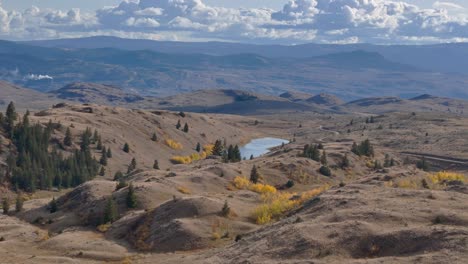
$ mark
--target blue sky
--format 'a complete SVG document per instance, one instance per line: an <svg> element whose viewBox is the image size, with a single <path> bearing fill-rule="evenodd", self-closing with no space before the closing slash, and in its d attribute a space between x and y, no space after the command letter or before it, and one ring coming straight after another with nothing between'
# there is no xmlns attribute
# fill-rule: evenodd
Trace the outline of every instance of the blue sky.
<svg viewBox="0 0 468 264"><path fill-rule="evenodd" d="M18 40L65 38L108 35L130 38L139 38L159 40L198 41L214 40L255 43L270 43L293 44L312 42L341 44L354 43L399 44L416 44L450 42L468 42L468 0L276 0L39 0L0 0L0 39Z"/></svg>

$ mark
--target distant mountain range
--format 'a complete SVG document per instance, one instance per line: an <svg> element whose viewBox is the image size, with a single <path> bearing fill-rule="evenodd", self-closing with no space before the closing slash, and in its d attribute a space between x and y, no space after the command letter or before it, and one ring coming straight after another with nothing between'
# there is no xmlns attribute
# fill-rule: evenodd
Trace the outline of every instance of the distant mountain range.
<svg viewBox="0 0 468 264"><path fill-rule="evenodd" d="M260 46L218 42L198 43L161 42L142 40L131 40L103 37L81 39L42 41L23 43L0 41L0 79L40 91L54 91L74 82L95 83L122 88L123 92L144 96L164 97L204 89L230 89L278 96L286 92L296 92L314 94L326 93L337 96L346 101L354 100L366 97L391 96L410 98L423 94L431 94L437 96L468 99L468 74L462 73L468 68L460 65L468 64L465 59L468 51L468 45L459 44L424 46L323 45L277 46ZM454 57L450 67L443 66L445 60ZM457 68L459 72L451 73L452 67ZM444 67L443 71L438 72L436 67Z"/></svg>
<svg viewBox="0 0 468 264"><path fill-rule="evenodd" d="M220 56L249 53L272 58L306 58L335 53L344 53L359 50L379 53L387 59L396 62L427 70L443 72L447 72L468 73L468 43L458 43L427 45L387 45L356 44L342 45L318 44L307 44L287 46L281 45L259 45L236 43L214 42L179 42L144 40L134 39L124 39L115 37L99 36L95 37L72 39L66 39L35 41L30 41L25 43L38 46L58 48L77 49L83 48L88 49L111 48L126 50L146 50L165 53L180 54L202 54Z"/></svg>

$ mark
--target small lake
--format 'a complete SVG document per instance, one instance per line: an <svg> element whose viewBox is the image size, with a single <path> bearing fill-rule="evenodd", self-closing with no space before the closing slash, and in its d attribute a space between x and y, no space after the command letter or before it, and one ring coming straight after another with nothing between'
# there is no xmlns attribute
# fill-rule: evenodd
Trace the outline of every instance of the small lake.
<svg viewBox="0 0 468 264"><path fill-rule="evenodd" d="M252 154L255 158L265 154L269 152L271 148L279 146L283 144L284 143L285 144L289 143L289 141L284 139L265 137L267 138L263 138L255 139L251 141L247 144L241 147L240 148L241 155L243 159L250 159L250 158Z"/></svg>

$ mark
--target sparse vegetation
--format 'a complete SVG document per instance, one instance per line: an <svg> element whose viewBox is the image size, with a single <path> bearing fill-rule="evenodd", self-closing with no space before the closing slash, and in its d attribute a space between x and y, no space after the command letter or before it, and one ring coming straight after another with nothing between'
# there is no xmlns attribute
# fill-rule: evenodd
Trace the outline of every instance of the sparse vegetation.
<svg viewBox="0 0 468 264"><path fill-rule="evenodd" d="M254 210L252 215L256 223L260 225L266 224L272 221L277 220L281 217L287 212L292 210L302 205L305 201L309 200L327 190L329 187L328 185L320 188L314 189L303 193L299 195L293 193L289 193L285 192L272 194L263 196L264 204L258 207ZM299 196L293 200L292 198L297 196Z"/></svg>
<svg viewBox="0 0 468 264"><path fill-rule="evenodd" d="M184 194L191 194L190 188L189 190L188 188L183 186L179 186L178 188L177 186L177 190L181 193Z"/></svg>
<svg viewBox="0 0 468 264"><path fill-rule="evenodd" d="M362 142L358 145L354 142L351 151L354 153L359 156L363 156L372 157L374 156L374 148L369 139L366 139L366 140Z"/></svg>
<svg viewBox="0 0 468 264"><path fill-rule="evenodd" d="M103 217L103 224L111 223L115 222L118 218L118 212L117 205L112 196L108 198L106 204Z"/></svg>
<svg viewBox="0 0 468 264"><path fill-rule="evenodd" d="M259 181L260 177L260 173L258 171L257 167L254 165L252 168L250 175L250 180L251 182L256 184Z"/></svg>
<svg viewBox="0 0 468 264"><path fill-rule="evenodd" d="M130 147L128 143L125 143L123 147L123 150L125 153L129 153L130 151Z"/></svg>
<svg viewBox="0 0 468 264"><path fill-rule="evenodd" d="M175 150L179 150L183 149L183 145L178 142L174 140L170 139L166 139L165 142L166 145L170 147L170 148Z"/></svg>
<svg viewBox="0 0 468 264"><path fill-rule="evenodd" d="M135 194L135 190L133 184L130 184L128 188L128 190L126 198L126 203L128 208L132 208L132 209L137 207L137 198Z"/></svg>

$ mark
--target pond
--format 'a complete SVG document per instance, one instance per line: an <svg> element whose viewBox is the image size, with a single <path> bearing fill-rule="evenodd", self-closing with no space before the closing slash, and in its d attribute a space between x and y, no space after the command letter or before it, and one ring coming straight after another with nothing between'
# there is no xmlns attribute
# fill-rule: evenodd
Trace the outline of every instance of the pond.
<svg viewBox="0 0 468 264"><path fill-rule="evenodd" d="M283 144L283 143L286 144L290 142L287 140L277 138L265 137L267 138L263 138L255 139L240 148L241 155L243 159L250 159L251 155L255 156L253 157L258 157L265 154L269 152L271 148L279 146Z"/></svg>

